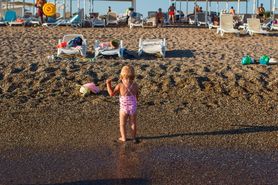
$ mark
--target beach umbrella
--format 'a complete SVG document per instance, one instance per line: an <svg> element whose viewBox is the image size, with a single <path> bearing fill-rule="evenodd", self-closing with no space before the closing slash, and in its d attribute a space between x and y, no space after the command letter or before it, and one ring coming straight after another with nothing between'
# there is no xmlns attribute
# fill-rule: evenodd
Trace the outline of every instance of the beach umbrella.
<svg viewBox="0 0 278 185"><path fill-rule="evenodd" d="M248 0L246 2L246 15L248 12Z"/></svg>
<svg viewBox="0 0 278 185"><path fill-rule="evenodd" d="M273 8L273 19L275 16L275 12L278 8L276 8L276 0L273 0L273 6L272 4Z"/></svg>
<svg viewBox="0 0 278 185"><path fill-rule="evenodd" d="M256 0L253 0L253 14L256 14Z"/></svg>
<svg viewBox="0 0 278 185"><path fill-rule="evenodd" d="M1 19L3 15L2 14L2 1L0 1L0 16L1 14L0 19Z"/></svg>
<svg viewBox="0 0 278 185"><path fill-rule="evenodd" d="M72 17L72 0L70 0L70 17Z"/></svg>
<svg viewBox="0 0 278 185"><path fill-rule="evenodd" d="M80 8L80 0L77 0L77 7L79 11Z"/></svg>
<svg viewBox="0 0 278 185"><path fill-rule="evenodd" d="M85 19L86 11L86 0L84 0L84 16L83 16Z"/></svg>
<svg viewBox="0 0 278 185"><path fill-rule="evenodd" d="M136 0L132 0L132 7L134 10L135 12L136 10Z"/></svg>
<svg viewBox="0 0 278 185"><path fill-rule="evenodd" d="M240 0L238 0L237 9L238 14L240 14Z"/></svg>
<svg viewBox="0 0 278 185"><path fill-rule="evenodd" d="M187 0L186 3L186 15L188 15L188 9L189 1Z"/></svg>

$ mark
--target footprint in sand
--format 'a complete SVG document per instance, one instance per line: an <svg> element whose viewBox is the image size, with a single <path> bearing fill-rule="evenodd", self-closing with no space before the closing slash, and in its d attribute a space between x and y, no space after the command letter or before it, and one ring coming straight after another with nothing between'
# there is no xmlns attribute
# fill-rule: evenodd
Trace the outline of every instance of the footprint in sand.
<svg viewBox="0 0 278 185"><path fill-rule="evenodd" d="M0 73L0 81L3 80L4 76L4 74L2 73Z"/></svg>
<svg viewBox="0 0 278 185"><path fill-rule="evenodd" d="M12 92L16 90L17 89L17 85L14 83L13 83L8 87L7 92Z"/></svg>
<svg viewBox="0 0 278 185"><path fill-rule="evenodd" d="M205 72L211 72L210 68L206 67L204 67L203 70Z"/></svg>
<svg viewBox="0 0 278 185"><path fill-rule="evenodd" d="M39 66L35 63L33 63L29 65L29 70L33 72L37 71L38 67Z"/></svg>
<svg viewBox="0 0 278 185"><path fill-rule="evenodd" d="M144 65L141 65L140 69L144 71L145 71L147 67L148 67L150 66L146 64L142 64Z"/></svg>
<svg viewBox="0 0 278 185"><path fill-rule="evenodd" d="M136 79L141 80L144 78L142 75L137 75Z"/></svg>
<svg viewBox="0 0 278 185"><path fill-rule="evenodd" d="M52 67L48 67L43 70L47 73L54 73L56 70L57 69Z"/></svg>
<svg viewBox="0 0 278 185"><path fill-rule="evenodd" d="M167 70L168 66L163 64L159 64L160 69L165 70Z"/></svg>
<svg viewBox="0 0 278 185"><path fill-rule="evenodd" d="M11 74L18 73L19 73L25 69L22 67L17 67L19 68L15 67L17 68L12 68L11 73Z"/></svg>
<svg viewBox="0 0 278 185"><path fill-rule="evenodd" d="M20 96L19 99L19 103L21 103L22 104L27 102L28 101L28 97L26 96Z"/></svg>

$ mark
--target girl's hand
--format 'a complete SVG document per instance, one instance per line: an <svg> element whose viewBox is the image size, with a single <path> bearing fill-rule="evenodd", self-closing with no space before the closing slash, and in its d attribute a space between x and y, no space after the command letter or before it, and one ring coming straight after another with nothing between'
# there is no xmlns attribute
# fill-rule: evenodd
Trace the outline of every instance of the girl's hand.
<svg viewBox="0 0 278 185"><path fill-rule="evenodd" d="M111 84L112 80L112 78L110 78L106 80L106 84Z"/></svg>

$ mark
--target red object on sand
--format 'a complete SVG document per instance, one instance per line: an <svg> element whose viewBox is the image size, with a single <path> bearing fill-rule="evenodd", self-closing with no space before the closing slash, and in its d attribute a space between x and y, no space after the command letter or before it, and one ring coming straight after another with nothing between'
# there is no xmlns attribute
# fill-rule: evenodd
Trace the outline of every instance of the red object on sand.
<svg viewBox="0 0 278 185"><path fill-rule="evenodd" d="M58 48L65 48L67 46L67 42L62 42L58 44L57 47Z"/></svg>

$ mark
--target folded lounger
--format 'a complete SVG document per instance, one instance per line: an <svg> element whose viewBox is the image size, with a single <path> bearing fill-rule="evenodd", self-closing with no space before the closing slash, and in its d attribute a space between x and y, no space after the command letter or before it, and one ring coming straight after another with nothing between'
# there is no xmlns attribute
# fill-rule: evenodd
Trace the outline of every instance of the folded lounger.
<svg viewBox="0 0 278 185"><path fill-rule="evenodd" d="M163 39L144 39L146 40L140 39L139 42L139 46L138 55L141 56L144 51L144 53L153 54L160 53L163 58L166 56L166 40L165 38Z"/></svg>

